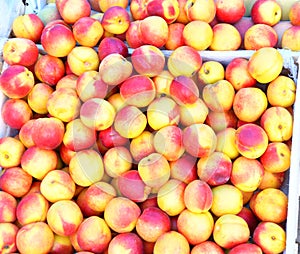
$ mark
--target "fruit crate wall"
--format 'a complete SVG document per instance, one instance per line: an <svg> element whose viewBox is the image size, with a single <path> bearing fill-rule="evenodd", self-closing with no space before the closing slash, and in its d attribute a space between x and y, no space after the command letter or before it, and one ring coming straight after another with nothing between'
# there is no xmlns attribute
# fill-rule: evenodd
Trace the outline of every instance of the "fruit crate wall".
<svg viewBox="0 0 300 254"><path fill-rule="evenodd" d="M300 198L299 200L300 188L300 122L300 118L296 116L300 115L300 96L297 90L294 106L294 119L290 169L287 171L286 180L283 185L283 189L288 195L288 215L286 223L286 249L283 254L298 253L298 244L300 243L300 239L299 226L300 228L299 214ZM5 41L10 37L12 21L17 16L26 13L38 13L46 3L46 0L12 0L6 1L8 4L2 8L3 15L0 15L0 56L2 56L2 51ZM221 52L207 50L199 52L204 62L205 61L214 60L226 65L233 59L237 57L249 59L254 51L248 50L244 50ZM286 50L279 50L285 59L285 68L289 70L294 81L297 82L297 89L300 81L300 73L299 69L300 57L300 52L293 52ZM0 137L12 135L14 134L5 124L0 115ZM0 110L6 99L4 95L0 92ZM166 57L170 55L172 51L162 50ZM42 45L38 45L39 49L43 53ZM3 70L4 70L6 66L4 63ZM1 60L1 65L3 64L2 57ZM133 51L130 48L129 53ZM9 13L8 18L7 20L7 13Z"/></svg>

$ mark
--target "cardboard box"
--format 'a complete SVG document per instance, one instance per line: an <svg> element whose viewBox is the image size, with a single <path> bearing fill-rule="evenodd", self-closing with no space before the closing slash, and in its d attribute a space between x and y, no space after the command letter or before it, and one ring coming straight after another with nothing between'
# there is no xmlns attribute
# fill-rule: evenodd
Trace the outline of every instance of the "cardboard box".
<svg viewBox="0 0 300 254"><path fill-rule="evenodd" d="M296 99L294 106L294 123L291 154L291 163L290 168L286 173L286 178L282 188L284 192L288 194L288 217L286 223L286 249L283 253L287 254L298 253L298 243L300 243L300 237L298 233L299 213L299 206L300 202L299 198L300 192L300 115L300 94L297 90ZM27 1L28 5L25 8L21 0L10 0L8 5L3 7L1 12L6 13L6 15L0 15L0 23L2 27L0 25L0 55L2 55L2 49L5 42L10 35L12 21L15 17L24 13L37 13L46 4L45 0L40 1L36 0ZM212 51L199 51L203 61L214 60L219 62L226 66L231 60L237 57L250 58L254 51L249 50L229 51L224 52ZM298 87L300 82L300 73L299 69L300 59L300 52L292 52L288 50L280 49L279 50L284 59L284 66L290 73L290 77L296 82ZM11 130L3 121L0 115L0 137L9 136L14 134L14 130ZM0 91L0 111L6 98ZM163 52L167 58L171 53L171 51L165 50ZM8 66L4 62L3 70ZM6 18L8 13L10 13L8 21ZM42 53L42 46L38 45ZM131 48L128 52L132 52Z"/></svg>

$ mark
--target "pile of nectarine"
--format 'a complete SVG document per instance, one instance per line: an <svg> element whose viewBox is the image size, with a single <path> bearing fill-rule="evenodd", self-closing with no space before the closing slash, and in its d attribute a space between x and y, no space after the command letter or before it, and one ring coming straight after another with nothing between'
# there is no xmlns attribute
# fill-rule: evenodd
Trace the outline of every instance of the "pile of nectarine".
<svg viewBox="0 0 300 254"><path fill-rule="evenodd" d="M247 1L181 0L121 0L115 1L93 0L57 0L44 7L39 14L25 14L16 18L12 26L12 37L8 39L3 48L3 58L6 64L0 76L0 90L6 97L1 110L1 119L16 134L0 138L0 253L43 253L171 254L228 253L282 253L286 246L285 224L287 217L288 196L281 188L290 165L291 147L293 128L293 106L295 101L296 85L284 63L285 57L275 47L279 45L296 51L299 46L295 41L299 36L299 2L291 7L289 28L274 28L280 23L282 7L274 0L257 0L251 8L251 17L245 17ZM215 60L203 60L201 50L227 51L240 49L255 50L250 57L236 57L225 64Z"/></svg>

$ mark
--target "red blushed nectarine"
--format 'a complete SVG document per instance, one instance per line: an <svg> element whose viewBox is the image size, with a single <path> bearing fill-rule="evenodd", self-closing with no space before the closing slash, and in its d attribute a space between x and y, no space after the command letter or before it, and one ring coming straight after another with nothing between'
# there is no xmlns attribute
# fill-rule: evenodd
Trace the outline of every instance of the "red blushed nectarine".
<svg viewBox="0 0 300 254"><path fill-rule="evenodd" d="M62 88L69 88L76 89L76 87L78 76L72 73L67 73L68 71L66 70L66 75L61 78L57 83L55 88L57 89Z"/></svg>
<svg viewBox="0 0 300 254"><path fill-rule="evenodd" d="M104 12L109 8L113 6L120 6L124 8L126 8L128 5L129 1L127 0L97 0L101 11Z"/></svg>
<svg viewBox="0 0 300 254"><path fill-rule="evenodd" d="M136 234L131 232L127 233L122 233L117 235L113 237L109 244L107 249L108 253L113 254L119 254L120 252L124 253L133 254L141 254L145 253L144 250L143 242L140 237Z"/></svg>
<svg viewBox="0 0 300 254"><path fill-rule="evenodd" d="M48 55L42 55L37 61L34 66L34 72L37 78L42 82L48 84L52 86L56 85L59 80L65 75L65 67L63 61L59 58L54 56Z"/></svg>
<svg viewBox="0 0 300 254"><path fill-rule="evenodd" d="M216 17L219 22L223 22L233 24L239 21L244 15L246 11L245 5L243 0L236 0L234 1L230 0L224 1L220 1L216 0Z"/></svg>
<svg viewBox="0 0 300 254"><path fill-rule="evenodd" d="M146 185L141 178L138 171L136 170L130 170L125 172L118 176L117 183L120 192L123 196L128 198L135 202L141 202L145 201L148 197L150 193L151 189L147 186Z"/></svg>
<svg viewBox="0 0 300 254"><path fill-rule="evenodd" d="M209 240L208 240L194 246L191 251L191 254L197 254L210 253L219 254L223 254L225 253L223 249L213 241Z"/></svg>
<svg viewBox="0 0 300 254"><path fill-rule="evenodd" d="M148 16L159 16L163 18L168 24L175 22L179 14L179 6L178 1L174 0L165 0L161 1L154 0L150 1L149 1L146 6Z"/></svg>
<svg viewBox="0 0 300 254"><path fill-rule="evenodd" d="M199 82L200 82L201 88L205 86L207 84L212 84L218 81L223 80L225 75L225 71L224 67L220 62L213 60L208 60L210 61L205 61L201 66L197 74Z"/></svg>
<svg viewBox="0 0 300 254"><path fill-rule="evenodd" d="M294 80L291 78L283 75L279 75L278 77L271 82L269 84L266 92L269 104L273 106L277 106L288 107L293 105L295 101L296 84Z"/></svg>
<svg viewBox="0 0 300 254"><path fill-rule="evenodd" d="M74 201L70 200L61 200L51 204L47 213L47 217L46 219L49 226L53 232L59 235L64 236L70 236L74 234L77 230L83 220L83 216L81 211L79 207Z"/></svg>
<svg viewBox="0 0 300 254"><path fill-rule="evenodd" d="M102 99L106 97L108 90L108 85L101 80L99 73L99 72L92 70L90 71L86 71L81 74L78 78L76 82L76 91L80 99L84 102L88 100L88 99L97 98L102 98Z"/></svg>
<svg viewBox="0 0 300 254"><path fill-rule="evenodd" d="M184 191L187 185L183 182L179 180L175 179L169 179L165 184L160 187L157 193L157 204L159 208L165 212L170 216L176 216L180 214L186 207L184 201Z"/></svg>
<svg viewBox="0 0 300 254"><path fill-rule="evenodd" d="M164 233L158 238L154 245L153 254L174 253L179 252L177 253L185 254L189 254L190 252L190 248L189 244L187 240L183 235L176 231L172 230Z"/></svg>
<svg viewBox="0 0 300 254"><path fill-rule="evenodd" d="M213 231L214 225L214 220L212 214L208 211L203 212L199 213L193 212L187 209L186 209L180 213L178 217L177 222L178 232L182 234L188 241L191 245L196 245L209 239Z"/></svg>
<svg viewBox="0 0 300 254"><path fill-rule="evenodd" d="M104 211L107 204L107 203L117 195L115 188L110 184L106 182L102 181L98 181L87 188L85 188L81 191L77 197L76 202L80 208L84 216L87 217L94 215L99 215Z"/></svg>
<svg viewBox="0 0 300 254"><path fill-rule="evenodd" d="M58 160L58 156L54 150L43 149L36 146L33 146L29 148L23 153L21 160L21 167L29 174L39 180L42 180L46 174L50 171L55 169L57 165Z"/></svg>
<svg viewBox="0 0 300 254"><path fill-rule="evenodd" d="M127 233L131 231L135 228L137 221L141 213L141 211L139 207L136 203L129 199L124 197L116 197L109 201L109 202L106 206L104 212L104 218L109 227L116 232L121 233ZM125 213L123 212L126 211Z"/></svg>
<svg viewBox="0 0 300 254"><path fill-rule="evenodd" d="M33 128L32 137L34 144L38 147L42 149L48 149L50 150L55 149L60 145L63 140L63 139L65 132L65 127L62 121L54 117L49 118L45 117L46 118L39 118L34 121L32 128Z"/></svg>
<svg viewBox="0 0 300 254"><path fill-rule="evenodd" d="M300 25L300 15L299 17L300 3L297 1L295 1L292 5L290 9L289 8L289 12L288 14L290 23L295 26L298 25Z"/></svg>
<svg viewBox="0 0 300 254"><path fill-rule="evenodd" d="M198 20L193 20L186 24L182 32L182 34L183 40L185 45L191 47L197 51L204 50L208 49L211 44L213 40L213 30L209 24L204 21Z"/></svg>
<svg viewBox="0 0 300 254"><path fill-rule="evenodd" d="M187 184L197 179L197 172L196 163L197 159L189 154L185 153L179 159L170 162L171 176L172 179L176 179L183 182Z"/></svg>
<svg viewBox="0 0 300 254"><path fill-rule="evenodd" d="M180 109L178 105L174 100L169 97L159 97L155 99L148 105L147 112L147 120L150 127L155 130L158 130L166 126L171 125L176 125L179 123L180 119Z"/></svg>
<svg viewBox="0 0 300 254"><path fill-rule="evenodd" d="M19 99L24 97L28 95L34 85L34 78L33 74L29 69L24 66L20 65L10 65L12 66L8 66L8 68L3 71L0 77L0 89L6 96L10 98Z"/></svg>
<svg viewBox="0 0 300 254"><path fill-rule="evenodd" d="M104 130L108 128L113 124L115 117L116 113L114 108L113 107L107 100L99 98L91 98L84 102L80 108L80 118L83 124L87 126L87 127L95 130L98 131Z"/></svg>
<svg viewBox="0 0 300 254"><path fill-rule="evenodd" d="M226 184L222 184L218 186L214 186L212 189L213 197L213 199L210 211L215 215L219 217L226 214L238 214L241 210L243 206L243 197L242 193L238 188L231 184L227 183ZM224 199L224 196L226 196L226 199Z"/></svg>
<svg viewBox="0 0 300 254"><path fill-rule="evenodd" d="M86 17L90 16L91 12L91 7L88 1L89 0L57 0L55 3L60 15L65 22L69 24L73 24L79 19L82 17Z"/></svg>
<svg viewBox="0 0 300 254"><path fill-rule="evenodd" d="M52 248L50 252L51 253L55 254L58 253L72 254L73 252L73 247L69 237L57 235L58 234L54 234L54 242Z"/></svg>
<svg viewBox="0 0 300 254"><path fill-rule="evenodd" d="M104 57L99 66L99 71L100 77L103 81L105 83L111 86L116 86L120 84L130 77L133 71L133 68L132 63L119 53L111 53Z"/></svg>
<svg viewBox="0 0 300 254"><path fill-rule="evenodd" d="M138 74L130 77L125 80L120 86L120 94L126 104L135 106L139 108L142 108L148 106L154 99L156 95L156 91L155 88L154 83L151 78L146 75ZM134 59L138 61L140 60Z"/></svg>
<svg viewBox="0 0 300 254"><path fill-rule="evenodd" d="M169 24L168 29L169 27L168 39L165 45L165 48L169 50L174 50L179 47L184 45L183 31L185 26L184 24L178 22L174 22L176 23Z"/></svg>
<svg viewBox="0 0 300 254"><path fill-rule="evenodd" d="M73 198L74 197L76 188L75 183L71 177L70 174L65 171L58 169L48 172L47 175L41 180L40 190L43 196L49 201L53 203L60 200L69 200Z"/></svg>
<svg viewBox="0 0 300 254"><path fill-rule="evenodd" d="M18 222L20 225L24 225L40 221L45 221L49 207L50 203L48 201L41 193L37 193L33 192L28 194L23 197L22 197L17 206L16 211L16 215Z"/></svg>
<svg viewBox="0 0 300 254"><path fill-rule="evenodd" d="M251 16L254 23L257 24L257 23L266 24L272 26L276 24L281 20L282 14L282 10L281 6L277 1L271 0L261 0L257 1L254 1L256 2L252 5L251 12Z"/></svg>
<svg viewBox="0 0 300 254"><path fill-rule="evenodd" d="M10 65L18 64L23 66L27 66L27 67L31 66L35 63L38 58L39 53L38 49L36 45L32 40L24 38L11 38L4 44L3 49L3 58L6 63Z"/></svg>
<svg viewBox="0 0 300 254"><path fill-rule="evenodd" d="M287 202L288 198L287 196L282 190L274 188L268 188L258 192L258 194L252 197L252 203L251 208L257 217L262 221L267 221L277 223L281 223L285 221L287 217ZM272 212L270 211L276 211L276 213Z"/></svg>
<svg viewBox="0 0 300 254"><path fill-rule="evenodd" d="M154 149L159 153L163 155L168 161L174 161L180 158L185 151L183 144L182 134L182 130L179 127L172 125L168 126L166 126L158 130L154 135L153 141L154 145Z"/></svg>
<svg viewBox="0 0 300 254"><path fill-rule="evenodd" d="M29 190L31 186L33 179L31 175L30 175L26 172L20 167L16 166L17 167L13 167L7 168L2 170L0 180L0 189L12 195L17 198L19 198L25 195Z"/></svg>
<svg viewBox="0 0 300 254"><path fill-rule="evenodd" d="M107 55L108 55L112 53L118 53L122 55L123 57L127 57L128 55L128 49L124 41L116 37L104 37L100 42L98 48L98 55L101 62Z"/></svg>
<svg viewBox="0 0 300 254"><path fill-rule="evenodd" d="M229 254L242 254L246 252L248 252L254 254L261 254L263 253L261 248L257 245L253 243L242 243L230 249Z"/></svg>
<svg viewBox="0 0 300 254"><path fill-rule="evenodd" d="M242 41L241 36L239 32L232 24L226 23L218 23L212 28L213 32L213 38L211 43L208 49L215 50L225 51L230 50L237 50L240 48Z"/></svg>
<svg viewBox="0 0 300 254"><path fill-rule="evenodd" d="M135 49L134 49L131 55L131 60L134 68L139 74L144 75L149 77L153 77L158 75L163 71L165 64L165 57L161 50L158 48L152 45L143 45L139 47Z"/></svg>
<svg viewBox="0 0 300 254"><path fill-rule="evenodd" d="M10 168L19 166L20 164L21 159L26 149L22 142L18 139L14 137L7 136L7 137L0 138L0 167L5 168Z"/></svg>
<svg viewBox="0 0 300 254"><path fill-rule="evenodd" d="M255 215L253 211L248 207L244 205L242 209L237 215L243 218L247 223L251 234L253 234L253 233L259 222L259 220Z"/></svg>
<svg viewBox="0 0 300 254"><path fill-rule="evenodd" d="M292 136L293 124L293 115L289 112L287 108L282 107L278 106L272 106L274 107L269 107L262 115L260 120L260 124L267 134L269 139L269 141L276 142L288 141Z"/></svg>
<svg viewBox="0 0 300 254"><path fill-rule="evenodd" d="M18 250L22 253L30 253L34 254L41 253L49 253L53 245L54 241L54 234L48 224L44 222L34 222L36 223L31 223L24 226L20 228L16 236L16 245Z"/></svg>
<svg viewBox="0 0 300 254"><path fill-rule="evenodd" d="M143 181L147 186L158 189L168 181L170 176L170 168L168 160L162 155L160 153L154 152L153 152L139 161L138 166L138 171Z"/></svg>
<svg viewBox="0 0 300 254"><path fill-rule="evenodd" d="M238 90L244 87L251 87L255 86L256 82L256 80L252 77L248 71L248 60L244 58L241 58L237 57L239 58L235 58L226 66L225 73L225 79L230 82L235 89L236 90Z"/></svg>
<svg viewBox="0 0 300 254"><path fill-rule="evenodd" d="M290 165L290 161L291 151L289 147L286 143L280 142L270 142L264 154L260 157L260 161L263 165L264 169L272 173L279 173L284 172L289 169Z"/></svg>
<svg viewBox="0 0 300 254"><path fill-rule="evenodd" d="M250 235L250 231L247 222L242 218L236 215L232 214L226 214L221 216L216 220L213 232L213 238L216 243L220 246L224 248L231 248L239 244L248 242Z"/></svg>
<svg viewBox="0 0 300 254"><path fill-rule="evenodd" d="M188 23L189 21L187 14L185 10L185 6L187 2L187 0L178 0L179 8L179 14L176 20L176 22L178 22L184 24L184 25Z"/></svg>
<svg viewBox="0 0 300 254"><path fill-rule="evenodd" d="M74 38L80 45L84 46L93 47L97 45L99 41L102 36L104 31L100 22L100 21L90 17L83 17L78 20L75 23L72 27Z"/></svg>
<svg viewBox="0 0 300 254"><path fill-rule="evenodd" d="M202 157L198 160L197 165L197 174L201 180L207 183L212 186L216 186L218 185L225 184L230 178L231 173L232 169L232 162L230 158L225 153L216 151L212 153L212 154L205 157Z"/></svg>
<svg viewBox="0 0 300 254"><path fill-rule="evenodd" d="M141 20L135 20L131 22L130 23L129 27L127 30L125 34L125 37L128 44L131 48L137 48L140 46L144 45L144 43L142 40L142 36L140 32L140 27ZM135 1L131 1L132 3Z"/></svg>
<svg viewBox="0 0 300 254"><path fill-rule="evenodd" d="M148 131L143 131L140 135L132 139L129 146L130 152L135 162L138 162L145 157L154 152L155 152L153 141L154 134Z"/></svg>
<svg viewBox="0 0 300 254"><path fill-rule="evenodd" d="M184 6L184 9L186 13L188 20L191 21L198 20L203 21L209 23L213 20L216 14L216 4L214 0L202 1L204 0L187 0Z"/></svg>
<svg viewBox="0 0 300 254"><path fill-rule="evenodd" d="M79 226L76 232L77 240L80 248L86 251L90 251L93 253L100 253L107 249L112 236L111 230L103 218L101 218L98 216L90 216L87 218L85 218Z"/></svg>
<svg viewBox="0 0 300 254"><path fill-rule="evenodd" d="M144 45L145 44L149 44L155 46L159 48L163 47L167 41L168 37L168 25L166 21L161 17L157 16L149 16L141 20L139 27L140 27L140 29L141 37Z"/></svg>
<svg viewBox="0 0 300 254"><path fill-rule="evenodd" d="M184 194L184 201L185 205L189 211L196 213L199 213L209 211L212 205L213 199L213 194L211 189L209 185L205 182L201 180L195 180L189 183L188 183L185 189Z"/></svg>
<svg viewBox="0 0 300 254"><path fill-rule="evenodd" d="M241 157L236 158L233 163L232 168L230 179L231 183L241 190L242 191L247 192L251 192L256 190L259 186L262 180L264 173L264 169L263 165L259 162L259 160L254 159L250 159L243 156L239 156Z"/></svg>
<svg viewBox="0 0 300 254"><path fill-rule="evenodd" d="M271 26L264 24L256 24L252 26L246 31L246 32L244 36L244 46L246 50L256 50L263 47L275 47L278 41L278 36L276 32Z"/></svg>
<svg viewBox="0 0 300 254"><path fill-rule="evenodd" d="M174 78L170 86L170 95L171 97L177 104L182 105L186 104L195 103L199 97L199 89L195 82L194 82L192 78L181 75Z"/></svg>
<svg viewBox="0 0 300 254"><path fill-rule="evenodd" d="M266 94L260 89L256 87L246 87L238 90L234 98L233 103L233 110L238 119L247 122L254 122L259 119L266 109L267 109L268 103Z"/></svg>
<svg viewBox="0 0 300 254"><path fill-rule="evenodd" d="M0 243L0 250L2 251L4 250L12 253L17 251L16 242L16 236L19 229L18 226L12 223L1 223L0 226L0 236L2 240Z"/></svg>
<svg viewBox="0 0 300 254"><path fill-rule="evenodd" d="M47 114L48 112L47 106L47 102L50 96L54 91L54 88L47 84L43 83L36 83L34 87L33 87L28 95L27 100L28 104L33 111L39 114Z"/></svg>
<svg viewBox="0 0 300 254"><path fill-rule="evenodd" d="M184 76L191 77L197 73L201 67L202 63L202 58L197 50L195 49L191 46L184 45L177 48L173 51L172 52L167 61L167 66L170 73L175 77L180 76Z"/></svg>
<svg viewBox="0 0 300 254"><path fill-rule="evenodd" d="M10 223L15 222L16 218L16 214L17 200L15 197L8 193L4 191L0 191L0 199L2 206L1 204L0 211L0 224L3 223Z"/></svg>
<svg viewBox="0 0 300 254"><path fill-rule="evenodd" d="M263 128L256 124L252 123L248 123L239 127L236 132L236 143L237 149L241 155L245 156L246 158L253 159L259 158L266 150L268 145L269 140L267 134L264 130Z"/></svg>
<svg viewBox="0 0 300 254"><path fill-rule="evenodd" d="M279 253L283 252L285 250L286 244L286 233L283 228L279 225L273 222L261 222L256 228L253 234L253 239L254 243L258 245L264 253L272 252Z"/></svg>
<svg viewBox="0 0 300 254"><path fill-rule="evenodd" d="M203 157L208 156L214 152L216 147L217 141L216 135L212 128L209 126L205 124L193 124L191 125L186 127L183 131L183 144L186 150L186 152L195 157Z"/></svg>
<svg viewBox="0 0 300 254"><path fill-rule="evenodd" d="M97 53L94 49L94 48L83 46L78 46L73 48L67 56L67 63L69 68L72 73L77 75L78 77L86 71L89 71L94 70L94 71L98 70L100 61Z"/></svg>
<svg viewBox="0 0 300 254"><path fill-rule="evenodd" d="M248 71L252 77L261 83L268 83L275 79L281 72L283 67L283 60L282 56L279 51L278 52L275 48L269 47L263 47L254 52L250 58L247 67L248 67Z"/></svg>
<svg viewBox="0 0 300 254"><path fill-rule="evenodd" d="M236 147L235 142L236 136L235 138L236 129L229 127L230 128L226 128L217 133L217 145L216 150L217 152L221 152L227 155L232 160L238 157L239 153Z"/></svg>
<svg viewBox="0 0 300 254"><path fill-rule="evenodd" d="M169 216L163 211L157 207L149 207L145 209L144 209L137 221L136 225L136 229L139 236L144 240L148 242L156 242L159 237L160 236L164 233L170 231L171 227L171 221Z"/></svg>
<svg viewBox="0 0 300 254"><path fill-rule="evenodd" d="M20 130L23 125L33 117L33 113L31 109L26 101L22 99L9 99L4 102L4 103L1 110L1 115L3 120L10 128Z"/></svg>
<svg viewBox="0 0 300 254"><path fill-rule="evenodd" d="M146 7L149 0L134 0L130 1L130 11L132 14L134 20L141 20L147 17L148 15L147 11L147 7Z"/></svg>
<svg viewBox="0 0 300 254"><path fill-rule="evenodd" d="M105 11L101 21L102 26L104 30L113 34L122 34L126 32L129 26L130 22L130 18L129 14L126 9L120 6L111 6Z"/></svg>
<svg viewBox="0 0 300 254"><path fill-rule="evenodd" d="M76 153L76 152L68 148L63 144L65 143L62 143L59 148L59 154L62 161L67 165L69 165L69 163L71 159Z"/></svg>
<svg viewBox="0 0 300 254"><path fill-rule="evenodd" d="M220 80L212 84L208 84L204 86L202 93L202 97L207 106L210 110L218 112L222 112L230 110L232 107L235 95L235 91L234 88L230 82L226 80Z"/></svg>
<svg viewBox="0 0 300 254"><path fill-rule="evenodd" d="M42 32L44 28L44 25L42 21L37 14L32 13L28 14L20 15L13 20L12 26L12 30L15 36L15 37L22 38L26 38L31 40L36 43L40 41L40 39Z"/></svg>
<svg viewBox="0 0 300 254"><path fill-rule="evenodd" d="M112 126L108 128L100 131L99 130L98 137L98 138L106 148L110 148L118 146L127 146L129 143L129 139L122 137Z"/></svg>
<svg viewBox="0 0 300 254"><path fill-rule="evenodd" d="M97 152L91 148L84 150L78 151L71 159L69 165L69 172L73 180L77 185L85 187L92 185L92 184L101 180L104 174L104 168L102 156Z"/></svg>
<svg viewBox="0 0 300 254"><path fill-rule="evenodd" d="M131 169L132 165L132 157L129 151L130 150L123 146L115 146L117 147L112 147L107 150L103 157L103 161L105 169L106 174L110 176L111 177L117 177Z"/></svg>
<svg viewBox="0 0 300 254"><path fill-rule="evenodd" d="M237 126L238 119L233 110L228 110L230 111L220 112L209 111L204 123L208 125L217 133L228 128L236 128Z"/></svg>
<svg viewBox="0 0 300 254"><path fill-rule="evenodd" d="M57 57L63 57L67 56L70 52L76 45L76 41L74 37L74 35L70 27L67 25L63 23L58 23L52 22L47 24L43 31L41 35L41 43L45 51L50 55Z"/></svg>
<svg viewBox="0 0 300 254"><path fill-rule="evenodd" d="M96 133L94 129L89 128L85 125L83 123L79 118L76 119L71 121L67 123L63 137L63 141L62 141L67 148L72 150L73 151L77 151L87 149L91 147L95 144L96 140Z"/></svg>
<svg viewBox="0 0 300 254"><path fill-rule="evenodd" d="M138 136L145 130L147 123L147 119L146 117L140 109L132 105L126 105L116 113L115 119L113 125L115 129L122 137L129 138L134 138Z"/></svg>

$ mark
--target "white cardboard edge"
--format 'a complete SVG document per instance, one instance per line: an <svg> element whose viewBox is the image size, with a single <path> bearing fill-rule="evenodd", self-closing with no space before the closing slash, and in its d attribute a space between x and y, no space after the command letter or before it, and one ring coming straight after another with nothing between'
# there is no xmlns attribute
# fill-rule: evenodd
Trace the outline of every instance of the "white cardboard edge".
<svg viewBox="0 0 300 254"><path fill-rule="evenodd" d="M299 161L300 153L299 155L300 147L300 117L294 117L293 130L292 144L291 153L291 163L289 171L288 196L288 210L286 226L286 248L284 252L286 254L298 253L298 243L296 242L298 235L299 206L299 201L300 187L299 183L300 175L299 168L300 170L300 159ZM294 106L294 116L300 116L300 92L297 92L295 101ZM300 75L300 71L298 71L298 80L297 85L299 85ZM300 64L300 56L297 61L298 65ZM300 89L298 86L296 90Z"/></svg>

